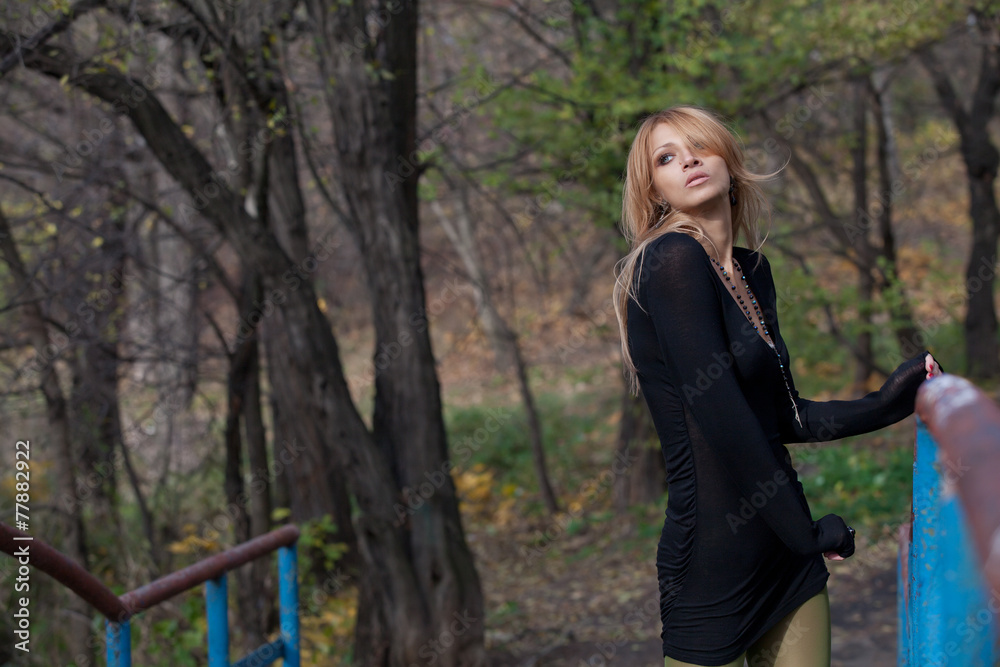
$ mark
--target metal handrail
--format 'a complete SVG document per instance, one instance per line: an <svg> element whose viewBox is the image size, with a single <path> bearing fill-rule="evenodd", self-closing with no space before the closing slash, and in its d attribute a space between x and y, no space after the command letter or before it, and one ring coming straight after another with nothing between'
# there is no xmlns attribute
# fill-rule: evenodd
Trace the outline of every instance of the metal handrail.
<svg viewBox="0 0 1000 667"><path fill-rule="evenodd" d="M295 545L301 533L296 525L287 525L157 579L150 583L118 596L80 565L43 541L0 522L0 551L17 558L17 550L25 544L30 545L30 565L54 578L75 593L107 619L107 663L109 667L128 667L131 663L130 618L178 594L203 583L207 585L210 667L228 665L228 621L226 615L226 572L278 549L281 617L281 637L246 656L237 665L267 665L282 657L286 665L299 667L297 562Z"/></svg>
<svg viewBox="0 0 1000 667"><path fill-rule="evenodd" d="M218 577L228 571L240 566L276 549L296 542L300 535L299 527L290 524L255 538L175 572L168 574L138 588L118 596L76 562L44 542L0 522L0 551L13 556L21 541L15 540L16 536L31 543L31 566L49 575L74 592L110 621L124 622L136 614L195 586Z"/></svg>
<svg viewBox="0 0 1000 667"><path fill-rule="evenodd" d="M125 620L131 615L122 600L108 588L80 565L43 541L0 522L0 551L14 556L17 549L25 544L30 544L30 565L47 574L71 590L109 620Z"/></svg>
<svg viewBox="0 0 1000 667"><path fill-rule="evenodd" d="M297 541L301 532L297 526L289 524L220 553L206 558L192 565L159 578L154 581L122 595L120 599L122 603L130 612L130 616L138 613L204 582L215 579L228 571L236 568L283 546L288 546Z"/></svg>

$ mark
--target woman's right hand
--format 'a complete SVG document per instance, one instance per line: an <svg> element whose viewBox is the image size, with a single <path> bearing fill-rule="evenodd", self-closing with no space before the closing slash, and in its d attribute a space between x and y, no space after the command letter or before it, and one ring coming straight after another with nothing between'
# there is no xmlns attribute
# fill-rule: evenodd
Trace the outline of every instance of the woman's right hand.
<svg viewBox="0 0 1000 667"><path fill-rule="evenodd" d="M818 540L823 550L824 555L831 560L843 560L854 554L855 548L854 535L841 517L834 514L829 514L815 522Z"/></svg>

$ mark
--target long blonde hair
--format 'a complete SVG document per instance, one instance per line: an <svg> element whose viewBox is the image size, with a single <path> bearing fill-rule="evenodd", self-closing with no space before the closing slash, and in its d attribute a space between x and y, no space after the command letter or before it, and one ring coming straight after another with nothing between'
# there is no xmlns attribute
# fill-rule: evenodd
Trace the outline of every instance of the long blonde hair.
<svg viewBox="0 0 1000 667"><path fill-rule="evenodd" d="M694 219L684 212L661 205L653 184L653 168L650 143L651 133L662 123L667 124L692 145L699 144L705 152L723 157L734 182L737 202L733 209L733 242L742 234L748 246L757 251L763 243L764 235L758 221L761 214L770 215L770 207L759 183L776 175L781 169L769 174L755 174L746 167L744 148L738 136L715 112L696 106L684 105L669 108L651 115L642 122L629 151L623 193L621 228L631 250L615 265L614 305L619 326L625 375L632 393L638 394L638 373L628 347L627 303L630 298L637 300L634 283L636 271L641 271L641 259L647 244L670 232L684 232L700 240L711 242Z"/></svg>

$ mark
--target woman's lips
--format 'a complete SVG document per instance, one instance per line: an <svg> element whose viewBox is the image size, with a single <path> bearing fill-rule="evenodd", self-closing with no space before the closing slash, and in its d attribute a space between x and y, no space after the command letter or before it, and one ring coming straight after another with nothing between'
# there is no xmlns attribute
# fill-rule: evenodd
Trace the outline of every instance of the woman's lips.
<svg viewBox="0 0 1000 667"><path fill-rule="evenodd" d="M704 176L699 176L693 179L688 183L687 183L686 187L693 187L705 182L710 178L706 175Z"/></svg>

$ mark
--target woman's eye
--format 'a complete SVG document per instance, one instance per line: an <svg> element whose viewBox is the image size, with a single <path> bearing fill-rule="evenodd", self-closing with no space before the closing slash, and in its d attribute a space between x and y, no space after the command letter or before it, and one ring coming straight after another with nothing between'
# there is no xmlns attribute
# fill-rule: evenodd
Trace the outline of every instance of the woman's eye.
<svg viewBox="0 0 1000 667"><path fill-rule="evenodd" d="M668 153L664 153L658 157L657 162L660 165L664 165L669 163L674 156Z"/></svg>

